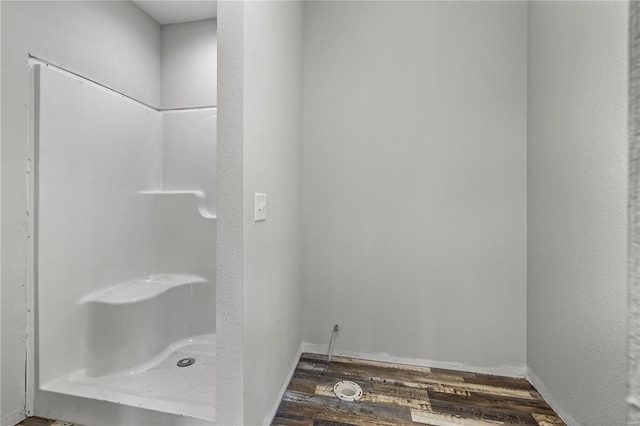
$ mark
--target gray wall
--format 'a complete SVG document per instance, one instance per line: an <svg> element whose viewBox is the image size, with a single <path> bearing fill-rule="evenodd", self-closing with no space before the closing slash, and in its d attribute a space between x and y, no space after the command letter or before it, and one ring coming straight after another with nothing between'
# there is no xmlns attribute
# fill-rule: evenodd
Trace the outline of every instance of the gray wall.
<svg viewBox="0 0 640 426"><path fill-rule="evenodd" d="M1 41L2 69L1 195L2 199L1 274L2 292L0 329L2 354L1 425L13 425L24 413L24 374L26 339L26 221L25 208L27 200L25 169L27 138L28 88L27 55L32 54L52 61L152 105L160 106L160 68L161 37L159 25L132 3L124 2L22 2L2 1Z"/></svg>
<svg viewBox="0 0 640 426"><path fill-rule="evenodd" d="M592 425L625 424L626 287L627 129L627 36L628 2L529 2L528 179L528 347L527 360L531 379L566 420Z"/></svg>
<svg viewBox="0 0 640 426"><path fill-rule="evenodd" d="M326 345L334 322L341 326L335 350L428 360L513 374L524 374L526 325L526 2L310 2L306 4L304 43L303 277L303 341Z"/></svg>
<svg viewBox="0 0 640 426"><path fill-rule="evenodd" d="M301 342L300 305L301 282L302 78L302 54L301 47L303 7L300 2L259 2L220 2L218 10L219 65L218 202L218 221L217 322L217 423L222 424L239 424L252 425L269 423L292 368L296 364ZM267 193L268 215L266 222L254 223L254 195L257 191Z"/></svg>
<svg viewBox="0 0 640 426"><path fill-rule="evenodd" d="M245 107L244 148L244 337L244 371L245 425L266 424L266 416L270 416L292 367L296 363L301 341L300 306L301 290L302 126L302 32L303 7L301 2L257 2L247 2L245 20L244 103ZM267 194L268 215L266 222L254 222L254 195L257 191Z"/></svg>
<svg viewBox="0 0 640 426"><path fill-rule="evenodd" d="M162 25L162 107L166 109L217 105L217 34L217 19L209 19L200 21Z"/></svg>

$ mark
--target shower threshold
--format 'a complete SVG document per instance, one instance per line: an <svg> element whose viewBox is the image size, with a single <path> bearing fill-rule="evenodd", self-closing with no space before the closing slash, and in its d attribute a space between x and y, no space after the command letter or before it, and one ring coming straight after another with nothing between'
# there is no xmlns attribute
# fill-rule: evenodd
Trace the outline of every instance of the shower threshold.
<svg viewBox="0 0 640 426"><path fill-rule="evenodd" d="M215 421L215 334L208 334L187 339L172 345L155 358L133 370L120 372L97 377L87 377L84 371L78 371L68 376L57 378L42 386L42 390L52 392L99 400L209 421ZM185 359L191 359L195 361L186 366L178 366L180 361L185 364Z"/></svg>

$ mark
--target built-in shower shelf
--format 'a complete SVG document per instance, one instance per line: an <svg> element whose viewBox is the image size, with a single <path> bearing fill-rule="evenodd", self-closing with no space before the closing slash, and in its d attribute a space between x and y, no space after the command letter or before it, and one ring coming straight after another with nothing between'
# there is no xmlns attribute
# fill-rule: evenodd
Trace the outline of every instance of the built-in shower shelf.
<svg viewBox="0 0 640 426"><path fill-rule="evenodd" d="M201 276L182 274L159 274L120 283L116 285L91 294L86 297L82 300L83 303L126 304L140 302L156 297L169 290L177 287L195 284L204 284L208 281Z"/></svg>
<svg viewBox="0 0 640 426"><path fill-rule="evenodd" d="M203 217L209 219L216 219L216 215L210 212L207 207L205 195L202 191L194 190L146 190L144 191L139 191L140 194L152 195L153 196L166 197L179 198L184 197L191 198L191 197L195 198L198 212Z"/></svg>

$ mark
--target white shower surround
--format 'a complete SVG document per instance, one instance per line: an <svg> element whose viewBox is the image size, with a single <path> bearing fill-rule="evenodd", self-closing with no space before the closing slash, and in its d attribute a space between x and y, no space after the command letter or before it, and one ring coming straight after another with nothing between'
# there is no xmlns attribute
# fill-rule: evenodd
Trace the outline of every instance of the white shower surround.
<svg viewBox="0 0 640 426"><path fill-rule="evenodd" d="M211 421L215 418L214 394L215 320L215 249L216 227L214 203L207 200L215 189L201 179L215 170L215 108L184 111L166 122L164 114L78 77L44 65L34 65L34 173L35 249L35 317L36 321L35 370L36 390L35 413L85 424L110 424L114 414L75 414L73 399L50 408L51 392L124 404L181 416ZM166 362L183 353L198 353L199 363L187 371ZM180 156L166 148L180 141ZM191 172L199 166L206 171L200 175ZM175 171L170 177L162 172L168 169ZM139 421L148 421L144 414L138 414ZM188 379L186 387L178 385Z"/></svg>
<svg viewBox="0 0 640 426"><path fill-rule="evenodd" d="M24 161L26 157L28 120L29 78L27 71L27 54L56 61L84 75L152 105L160 105L161 63L161 27L135 5L127 2L34 2L1 2L2 16L2 97L2 205L2 260L1 280L2 284L1 357L2 361L1 402L1 425L13 425L25 416L25 366L27 317L26 294L27 260L26 213L27 194Z"/></svg>
<svg viewBox="0 0 640 426"><path fill-rule="evenodd" d="M73 71L100 82L153 106L161 107L162 31L161 26L131 2L84 1L72 2L35 2L2 2L2 202L2 255L2 393L2 425L12 425L33 412L28 403L25 411L25 381L26 326L27 313L30 308L26 304L26 280L27 272L26 255L28 248L25 209L27 197L24 162L27 147L28 91L27 55L31 54L57 63ZM103 404L97 402L90 404L85 402L79 410L102 411ZM135 418L126 407L121 407L122 417L135 422ZM217 66L215 59L207 63L208 68ZM200 54L212 54L206 48ZM198 81L190 80L189 84L198 85ZM153 424L162 424L158 418ZM213 99L208 105L216 105Z"/></svg>

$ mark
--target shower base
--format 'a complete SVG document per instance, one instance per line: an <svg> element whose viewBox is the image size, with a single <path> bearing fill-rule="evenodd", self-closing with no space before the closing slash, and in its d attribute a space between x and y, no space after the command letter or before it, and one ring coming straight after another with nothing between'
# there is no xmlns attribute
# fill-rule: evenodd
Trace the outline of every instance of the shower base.
<svg viewBox="0 0 640 426"><path fill-rule="evenodd" d="M133 369L96 377L87 377L84 371L78 371L68 376L55 379L42 386L43 391L104 401L197 419L213 423L215 418L215 334L208 334L187 339L172 345L155 358ZM196 362L186 367L176 366L179 360L192 357Z"/></svg>

